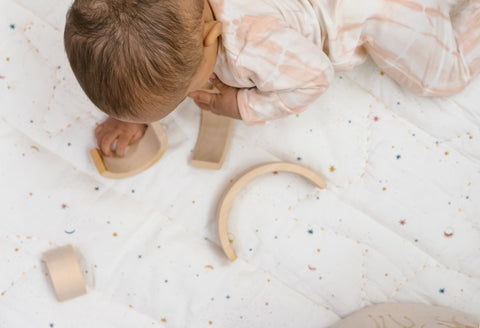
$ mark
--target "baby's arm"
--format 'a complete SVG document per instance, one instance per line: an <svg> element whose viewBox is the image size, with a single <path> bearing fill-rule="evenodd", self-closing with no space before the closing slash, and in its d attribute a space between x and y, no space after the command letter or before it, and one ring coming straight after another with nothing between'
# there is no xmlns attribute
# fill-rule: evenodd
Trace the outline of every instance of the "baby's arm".
<svg viewBox="0 0 480 328"><path fill-rule="evenodd" d="M236 66L231 70L239 82L249 87L239 89L226 86L215 78L213 82L221 92L218 96L199 91L189 94L194 100L198 106L214 113L235 118L241 118L246 124L262 124L266 121L301 112L327 89L334 73L331 62L321 48L296 31L283 25L282 21L274 17L257 16L254 22L250 22L247 35L239 47L241 50L236 59L232 60Z"/></svg>
<svg viewBox="0 0 480 328"><path fill-rule="evenodd" d="M113 118L109 117L95 129L95 135L99 147L105 156L112 157L114 154L119 157L123 157L127 146L136 142L142 138L146 129L146 125L144 124L130 123L117 120ZM115 150L112 149L115 144Z"/></svg>
<svg viewBox="0 0 480 328"><path fill-rule="evenodd" d="M293 29L283 26L283 22L276 18L266 27L262 27L263 22L259 21L257 36L248 39L237 59L236 63L239 67L238 71L241 75L242 80L251 80L256 87L239 90L237 97L238 105L242 119L248 124L262 124L266 121L301 112L327 89L334 75L332 64L322 48ZM255 30L255 25L250 29Z"/></svg>

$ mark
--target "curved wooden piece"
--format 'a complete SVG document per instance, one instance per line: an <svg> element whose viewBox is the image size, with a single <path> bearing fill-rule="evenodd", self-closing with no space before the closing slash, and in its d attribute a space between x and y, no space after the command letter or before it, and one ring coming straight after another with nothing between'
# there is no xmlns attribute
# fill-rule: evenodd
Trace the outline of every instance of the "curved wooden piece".
<svg viewBox="0 0 480 328"><path fill-rule="evenodd" d="M384 303L370 306L353 313L331 326L329 328L368 328L383 327L387 328L404 327L417 327L434 328L445 327L468 328L476 328L480 327L480 322L470 315L454 309L443 307L417 303Z"/></svg>
<svg viewBox="0 0 480 328"><path fill-rule="evenodd" d="M71 245L68 245L45 252L44 258L58 301L63 301L83 295L87 293L86 285L78 260L75 250Z"/></svg>
<svg viewBox="0 0 480 328"><path fill-rule="evenodd" d="M166 134L161 126L160 122L155 122L148 125L144 135L138 142L127 147L124 158L114 157L103 157L100 150L96 148L90 151L91 156L100 175L107 178L118 179L124 178L138 174L154 165L163 155L167 149L168 145L168 139Z"/></svg>
<svg viewBox="0 0 480 328"><path fill-rule="evenodd" d="M326 189L326 184L322 178L312 171L302 166L295 164L283 162L276 162L262 165L254 168L239 177L227 190L224 194L223 198L220 203L218 213L218 223L219 235L222 247L229 260L234 261L237 257L228 238L228 217L235 198L240 191L250 182L256 178L267 173L278 172L278 171L294 173L298 174L308 179L321 189Z"/></svg>

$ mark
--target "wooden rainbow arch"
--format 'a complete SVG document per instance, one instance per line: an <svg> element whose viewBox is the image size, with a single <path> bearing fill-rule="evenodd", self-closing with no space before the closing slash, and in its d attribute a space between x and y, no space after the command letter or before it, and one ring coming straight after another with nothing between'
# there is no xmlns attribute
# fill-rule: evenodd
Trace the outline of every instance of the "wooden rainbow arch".
<svg viewBox="0 0 480 328"><path fill-rule="evenodd" d="M262 165L255 167L239 177L225 192L219 206L218 215L218 228L221 245L228 258L232 261L236 260L237 257L232 247L228 237L228 218L234 200L239 192L250 182L260 176L268 173L277 172L288 172L298 174L308 179L321 189L326 189L326 184L322 178L312 171L302 166L295 164L284 162L277 162Z"/></svg>

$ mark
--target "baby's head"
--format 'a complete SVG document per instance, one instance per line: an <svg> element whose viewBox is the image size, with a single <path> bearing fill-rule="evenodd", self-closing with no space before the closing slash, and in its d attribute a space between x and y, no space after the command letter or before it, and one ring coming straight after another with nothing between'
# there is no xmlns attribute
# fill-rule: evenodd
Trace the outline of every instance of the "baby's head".
<svg viewBox="0 0 480 328"><path fill-rule="evenodd" d="M67 55L74 73L79 83L92 102L103 111L113 117L124 121L147 122L158 120L170 113L184 98L188 92L198 89L206 82L215 65L217 42L217 38L221 31L221 26L213 20L208 3L204 0L75 0L67 15L64 39Z"/></svg>

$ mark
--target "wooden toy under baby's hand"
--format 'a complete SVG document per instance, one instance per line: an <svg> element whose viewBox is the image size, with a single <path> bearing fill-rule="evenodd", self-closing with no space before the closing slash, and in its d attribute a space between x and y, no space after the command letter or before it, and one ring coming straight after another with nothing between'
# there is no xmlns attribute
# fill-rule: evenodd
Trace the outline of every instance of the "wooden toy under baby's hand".
<svg viewBox="0 0 480 328"><path fill-rule="evenodd" d="M143 137L136 143L127 147L124 158L114 157L107 157L103 156L100 150L96 148L90 151L91 156L99 173L106 178L119 179L135 175L149 168L157 162L163 155L167 149L168 143L168 138L161 125L160 122L149 123Z"/></svg>
<svg viewBox="0 0 480 328"><path fill-rule="evenodd" d="M195 167L204 169L219 170L222 166L229 148L231 138L233 123L233 119L227 117L214 114L206 110L201 110L201 120L198 138L197 141L190 164ZM202 90L203 91L211 93L219 93L219 90L210 83L207 83Z"/></svg>
<svg viewBox="0 0 480 328"><path fill-rule="evenodd" d="M308 179L321 189L326 189L326 184L322 178L312 171L302 166L295 164L283 162L278 162L261 165L250 170L236 179L236 181L226 190L222 199L219 204L218 217L218 228L221 245L228 258L232 261L236 260L237 257L232 247L228 237L228 217L235 198L240 191L250 182L260 176L268 173L281 172L279 171L294 173L298 174Z"/></svg>
<svg viewBox="0 0 480 328"><path fill-rule="evenodd" d="M45 252L43 257L47 267L58 301L63 301L83 295L87 293L86 284L80 267L75 249L70 245L68 245Z"/></svg>

